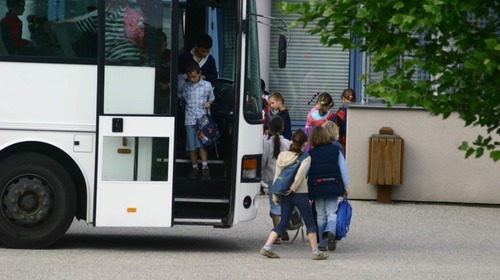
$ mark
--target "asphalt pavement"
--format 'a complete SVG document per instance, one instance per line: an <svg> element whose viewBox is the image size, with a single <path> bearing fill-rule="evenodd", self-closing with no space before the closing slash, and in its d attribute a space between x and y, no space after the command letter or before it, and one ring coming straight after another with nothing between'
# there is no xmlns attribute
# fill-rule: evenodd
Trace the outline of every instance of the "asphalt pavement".
<svg viewBox="0 0 500 280"><path fill-rule="evenodd" d="M287 242L274 246L273 250L280 255L281 259L269 259L259 255L259 249L264 243L271 226L267 196L260 196L260 209L257 219L239 224L230 229L218 229L194 226L175 226L171 228L95 228L82 221L75 221L63 239L51 248L44 250L19 250L0 248L0 279L71 279L75 280L88 279L294 279L490 279L500 279L500 207L464 205L451 205L416 203L402 203L382 204L372 201L351 201L353 212L351 227L347 237L339 242L328 260L312 261L308 242L300 237L293 243Z"/></svg>

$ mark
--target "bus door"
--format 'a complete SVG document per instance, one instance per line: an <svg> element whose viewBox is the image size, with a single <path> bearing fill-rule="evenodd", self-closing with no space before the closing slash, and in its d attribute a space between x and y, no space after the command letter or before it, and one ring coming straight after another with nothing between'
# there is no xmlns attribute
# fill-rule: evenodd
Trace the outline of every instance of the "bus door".
<svg viewBox="0 0 500 280"><path fill-rule="evenodd" d="M124 36L124 10L112 6L115 1L108 1L99 8L106 9L106 13L99 13L99 22L105 22L104 34L99 34L101 39L101 54L99 72L100 84L100 92L98 120L98 150L95 204L95 226L168 227L172 225L174 144L175 117L169 113L171 108L169 98L165 98L165 81L161 85L162 67L161 26L160 15L154 14L146 15L147 11L155 11L156 1L144 1L144 6L139 5L128 7L143 14L148 33L143 37L138 33L138 39L143 39L142 44ZM128 10L127 14L134 13Z"/></svg>

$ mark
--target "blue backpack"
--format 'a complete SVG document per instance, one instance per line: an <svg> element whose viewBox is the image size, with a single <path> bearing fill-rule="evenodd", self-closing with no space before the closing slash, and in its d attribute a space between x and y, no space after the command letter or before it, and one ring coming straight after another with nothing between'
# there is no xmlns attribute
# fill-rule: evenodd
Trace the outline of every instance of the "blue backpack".
<svg viewBox="0 0 500 280"><path fill-rule="evenodd" d="M290 165L284 168L275 180L272 185L270 191L275 194L279 195L283 195L289 190L291 186L294 181L295 176L300 166L301 162L310 155L307 153L303 153L297 160L297 161Z"/></svg>
<svg viewBox="0 0 500 280"><path fill-rule="evenodd" d="M220 134L216 123L212 117L207 110L207 114L204 114L201 118L197 120L198 130L197 137L201 142L204 148L210 149L211 148L215 148L216 153L218 158L217 144L218 145L220 138Z"/></svg>
<svg viewBox="0 0 500 280"><path fill-rule="evenodd" d="M346 197L344 197L344 199L339 203L337 213L337 221L335 238L336 240L340 240L346 236L349 229L350 224L352 215L352 208Z"/></svg>

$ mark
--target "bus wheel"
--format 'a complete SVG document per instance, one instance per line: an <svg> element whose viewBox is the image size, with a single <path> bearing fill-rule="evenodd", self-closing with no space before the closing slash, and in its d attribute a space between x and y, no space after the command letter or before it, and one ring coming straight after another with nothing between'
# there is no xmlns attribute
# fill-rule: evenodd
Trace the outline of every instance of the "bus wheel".
<svg viewBox="0 0 500 280"><path fill-rule="evenodd" d="M0 242L5 246L15 248L43 248L52 244L62 237L72 223L75 214L76 204L76 191L72 180L67 171L56 161L45 155L37 153L24 153L10 156L0 161Z"/></svg>

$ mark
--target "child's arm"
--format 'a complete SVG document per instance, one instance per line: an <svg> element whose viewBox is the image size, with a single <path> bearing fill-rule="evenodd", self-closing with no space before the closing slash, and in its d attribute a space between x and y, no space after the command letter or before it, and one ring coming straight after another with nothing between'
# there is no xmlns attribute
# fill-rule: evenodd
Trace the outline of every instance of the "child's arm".
<svg viewBox="0 0 500 280"><path fill-rule="evenodd" d="M344 188L347 189L349 188L349 178L348 174L347 165L343 155L340 151L339 153L338 159L338 163L340 168L342 179L344 184Z"/></svg>
<svg viewBox="0 0 500 280"><path fill-rule="evenodd" d="M211 83L209 83L209 87L208 85L209 90L207 90L208 94L207 100L208 100L205 104L205 108L209 109L211 106L211 105L215 99L215 97Z"/></svg>

